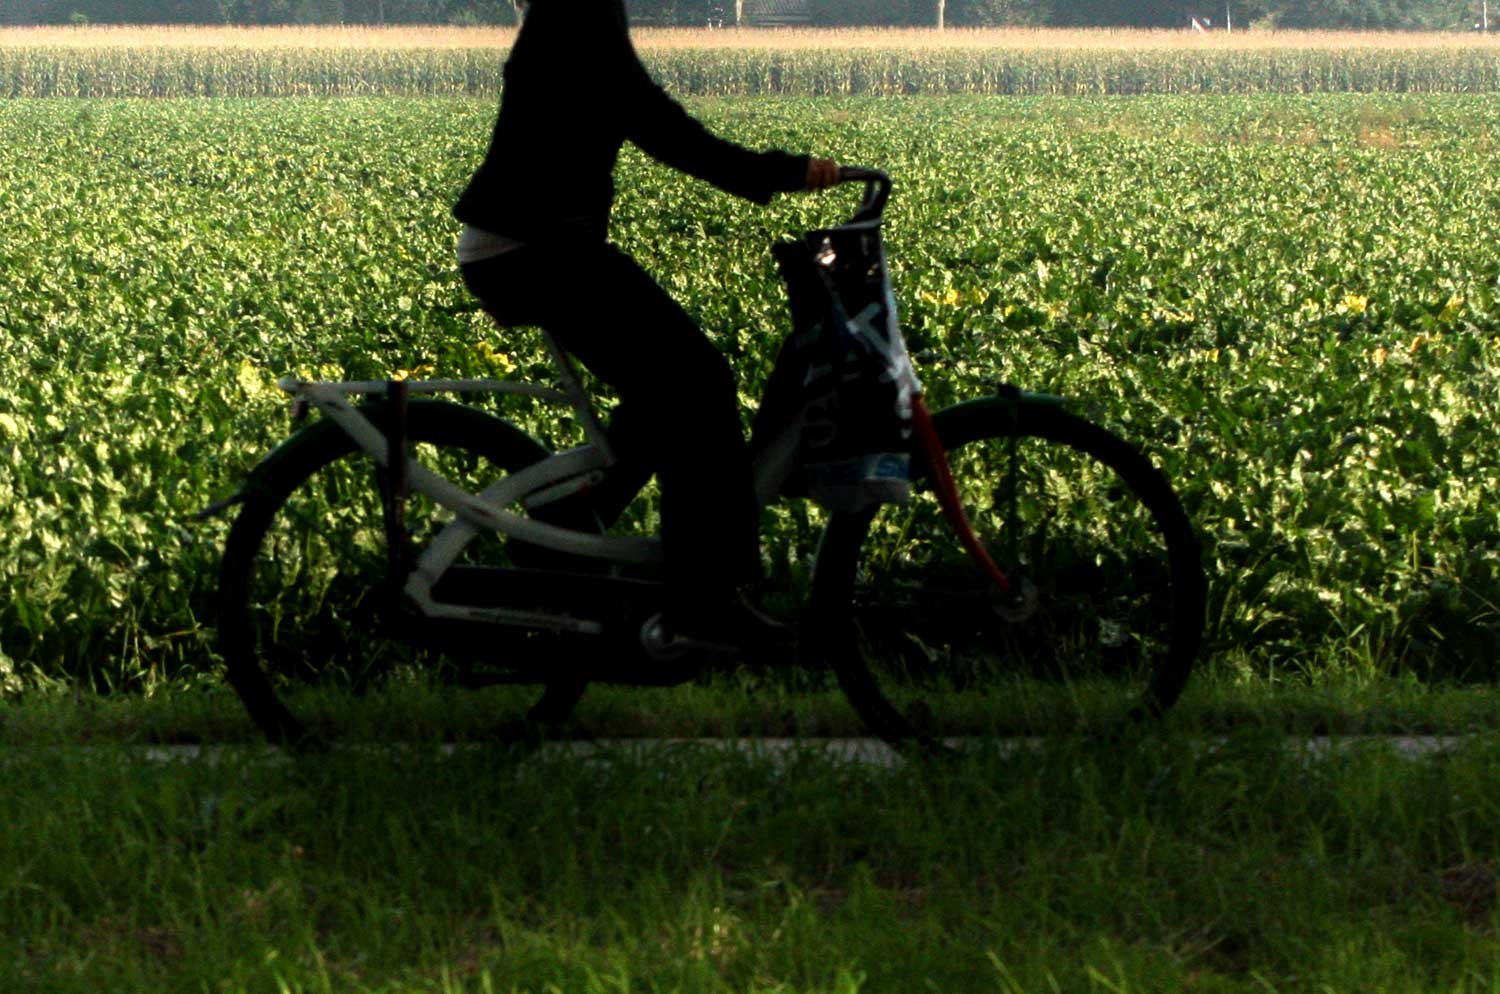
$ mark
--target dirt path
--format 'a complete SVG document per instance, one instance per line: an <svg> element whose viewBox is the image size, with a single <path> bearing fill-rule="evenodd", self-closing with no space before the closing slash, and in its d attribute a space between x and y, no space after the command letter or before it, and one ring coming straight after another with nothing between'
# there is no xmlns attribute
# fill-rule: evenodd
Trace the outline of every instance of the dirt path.
<svg viewBox="0 0 1500 994"><path fill-rule="evenodd" d="M897 768L906 760L885 742L869 738L757 738L753 739L625 739L553 742L540 747L537 757L575 756L585 758L633 750L646 751L676 748L734 750L773 762L784 762L792 757L811 754L834 761ZM1354 735L1318 737L1288 737L1287 745L1311 762L1363 749L1386 748L1405 759L1422 760L1460 747L1477 736L1402 736ZM149 762L216 761L227 753L260 753L271 759L285 758L279 750L262 746L161 745L142 747L141 756ZM1039 737L1001 740L996 746L1003 751L1033 751L1042 748L1047 740ZM1201 745L1210 750L1228 741L1222 738L1204 738ZM383 751L391 746L361 745L347 748ZM450 753L466 747L451 745L440 748ZM965 740L949 740L949 744L961 748Z"/></svg>

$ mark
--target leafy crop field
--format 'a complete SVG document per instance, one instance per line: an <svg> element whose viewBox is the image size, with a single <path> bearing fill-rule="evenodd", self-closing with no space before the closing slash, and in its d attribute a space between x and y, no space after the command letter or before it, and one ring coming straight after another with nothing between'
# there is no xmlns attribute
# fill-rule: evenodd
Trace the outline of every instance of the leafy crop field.
<svg viewBox="0 0 1500 994"><path fill-rule="evenodd" d="M1493 92L1500 88L1500 46L1492 37L1426 33L1241 32L1203 36L1181 31L1062 30L891 30L729 31L648 29L635 33L643 57L660 79L682 95L890 95L935 94L1046 95L1363 92ZM408 95L417 96L495 94L512 32L506 29L154 28L0 29L0 96L99 97Z"/></svg>
<svg viewBox="0 0 1500 994"><path fill-rule="evenodd" d="M1492 249L1500 186L1493 165L1500 106L1478 97L1259 97L1070 100L701 100L692 105L712 126L745 142L809 149L888 168L899 181L889 218L889 248L906 326L934 407L988 390L1001 379L1074 397L1076 407L1140 443L1176 482L1202 531L1212 579L1210 665L1226 672L1366 670L1490 677L1500 649L1500 455L1491 443L1500 401L1500 263ZM210 668L210 600L224 521L196 522L194 512L227 493L288 427L276 376L383 377L403 370L452 375L540 376L545 366L537 339L494 332L460 286L447 207L483 149L494 103L473 99L303 101L11 101L0 104L0 199L7 219L0 254L0 628L5 677L87 675L115 684ZM767 246L775 239L846 213L851 193L785 197L768 210L739 203L630 154L622 163L614 235L674 291L735 359L750 404L788 324ZM775 517L767 547L775 573L795 584L814 546L817 518L791 506ZM569 437L553 415L510 401L505 412L553 443Z"/></svg>

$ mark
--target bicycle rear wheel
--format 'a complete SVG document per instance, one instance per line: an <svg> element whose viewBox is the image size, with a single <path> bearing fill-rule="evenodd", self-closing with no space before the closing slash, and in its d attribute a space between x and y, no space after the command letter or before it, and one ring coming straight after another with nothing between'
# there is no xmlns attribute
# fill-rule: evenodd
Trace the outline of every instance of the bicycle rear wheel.
<svg viewBox="0 0 1500 994"><path fill-rule="evenodd" d="M1177 700L1203 639L1206 587L1195 534L1168 482L1141 453L1109 432L1049 402L994 398L960 405L935 414L934 422L949 455L960 497L977 536L1015 585L1004 595L965 553L926 481L918 478L910 504L832 517L823 537L815 569L810 628L849 699L870 729L894 744L934 744L940 734L1021 732L1162 713Z"/></svg>
<svg viewBox="0 0 1500 994"><path fill-rule="evenodd" d="M387 675L403 671L464 677L468 672L443 652L451 646L429 637L439 627L409 610L391 582L379 469L334 422L322 419L301 430L258 466L243 491L244 498L227 540L220 573L218 643L230 681L259 727L274 744L301 745L327 736L333 721L297 715L322 710L318 692L329 687L358 690ZM405 424L411 456L473 492L550 454L544 447L509 424L486 413L442 400L412 399ZM567 568L567 557L484 533L469 544L459 564L483 569L533 565L540 554L549 568ZM545 690L526 715L527 722L556 722L567 717L586 686L559 662L550 676L534 678ZM533 659L549 634L495 626L482 642L482 655L502 669L509 654L524 650ZM416 550L452 517L425 497L415 494L406 503L406 529ZM583 530L598 530L597 521L576 504L545 517L552 523ZM379 403L364 409L383 430L390 421L390 406ZM512 732L530 731L530 724L517 724Z"/></svg>

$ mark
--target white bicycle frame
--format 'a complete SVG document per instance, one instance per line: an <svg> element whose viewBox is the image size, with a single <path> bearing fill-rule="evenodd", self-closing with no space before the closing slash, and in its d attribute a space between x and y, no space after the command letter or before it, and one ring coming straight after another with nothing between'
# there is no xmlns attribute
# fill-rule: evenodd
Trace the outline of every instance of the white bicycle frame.
<svg viewBox="0 0 1500 994"><path fill-rule="evenodd" d="M541 612L451 604L434 599L432 589L474 537L485 531L505 534L534 545L574 555L620 563L648 565L661 563L662 550L659 538L590 534L542 522L505 509L518 501L529 511L596 485L616 458L588 395L565 353L545 331L543 335L562 384L560 389L499 379L404 381L407 394L426 395L457 392L522 394L572 408L584 431L587 443L552 455L497 481L476 495L407 456L406 489L425 495L456 516L426 546L406 579L404 591L427 617L479 621L596 634L601 626L589 620ZM336 423L376 464L389 469L390 449L387 436L348 398L388 394L388 381L311 382L284 377L277 386L292 396L294 411L314 407ZM784 439L763 452L754 467L757 493L763 505L776 495L791 469L796 437L795 426L788 426Z"/></svg>

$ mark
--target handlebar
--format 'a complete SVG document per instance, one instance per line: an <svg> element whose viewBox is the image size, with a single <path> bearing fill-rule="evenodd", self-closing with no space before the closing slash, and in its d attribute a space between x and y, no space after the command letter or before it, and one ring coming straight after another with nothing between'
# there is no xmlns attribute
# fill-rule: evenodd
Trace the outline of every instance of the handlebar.
<svg viewBox="0 0 1500 994"><path fill-rule="evenodd" d="M842 166L839 170L838 183L865 182L865 189L860 208L849 223L880 220L886 203L892 190L892 180L885 172L875 169L851 166Z"/></svg>

